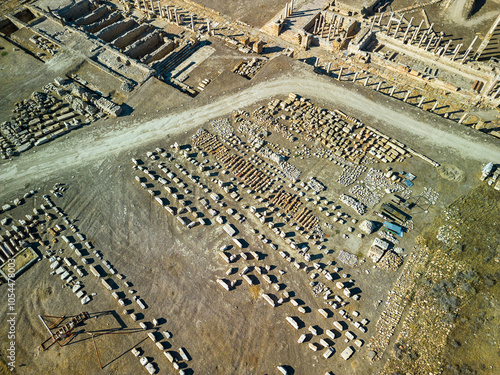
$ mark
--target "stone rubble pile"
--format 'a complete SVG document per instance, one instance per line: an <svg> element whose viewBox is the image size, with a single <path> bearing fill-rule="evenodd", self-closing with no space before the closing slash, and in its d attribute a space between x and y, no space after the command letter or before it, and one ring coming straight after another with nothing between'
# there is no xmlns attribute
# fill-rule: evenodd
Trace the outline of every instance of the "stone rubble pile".
<svg viewBox="0 0 500 375"><path fill-rule="evenodd" d="M365 177L364 181L367 187L375 194L381 198L386 194L396 193L400 193L403 198L407 199L412 191L395 182L387 178L381 170L373 168L370 168L367 173Z"/></svg>
<svg viewBox="0 0 500 375"><path fill-rule="evenodd" d="M210 124L214 132L215 133L220 136L224 138L227 138L233 135L233 128L228 118L222 118L211 121Z"/></svg>
<svg viewBox="0 0 500 375"><path fill-rule="evenodd" d="M323 184L313 177L310 177L310 179L308 183L308 186L317 193L321 192L321 191L325 190L325 186Z"/></svg>
<svg viewBox="0 0 500 375"><path fill-rule="evenodd" d="M405 220L402 225L404 227L409 231L414 229L414 223L412 219L408 220Z"/></svg>
<svg viewBox="0 0 500 375"><path fill-rule="evenodd" d="M427 248L423 248L419 246L414 248L414 252L409 256L400 275L389 292L385 308L376 324L376 335L371 338L367 348L374 353L373 361L381 359L386 350L405 309L405 307L409 300L408 295L414 287L416 279L421 275L416 271L422 265L426 263L429 256L429 252Z"/></svg>
<svg viewBox="0 0 500 375"><path fill-rule="evenodd" d="M462 238L460 233L457 228L454 227L450 225L444 225L439 228L436 238L440 241L447 245L452 245L456 243Z"/></svg>
<svg viewBox="0 0 500 375"><path fill-rule="evenodd" d="M80 125L81 121L77 116L86 116L88 121L94 121L102 116L94 105L98 96L86 90L71 80L56 77L55 84L49 83L43 87L43 92L33 92L31 98L15 103L11 120L0 124L0 157L5 158L12 156L16 152L21 153L35 146L42 144L60 136Z"/></svg>
<svg viewBox="0 0 500 375"><path fill-rule="evenodd" d="M284 156L271 150L269 147L262 147L258 150L258 154L265 158L266 158L278 164L284 159Z"/></svg>
<svg viewBox="0 0 500 375"><path fill-rule="evenodd" d="M285 177L295 182L296 181L298 180L301 174L301 171L296 167L286 161L280 161L282 162L278 163L278 167Z"/></svg>
<svg viewBox="0 0 500 375"><path fill-rule="evenodd" d="M373 221L365 220L359 225L360 230L367 234L371 234L375 229L375 225Z"/></svg>
<svg viewBox="0 0 500 375"><path fill-rule="evenodd" d="M233 71L235 73L244 77L248 79L250 79L255 76L264 64L264 61L260 59L254 58L252 60L248 61L243 61L238 64Z"/></svg>
<svg viewBox="0 0 500 375"><path fill-rule="evenodd" d="M323 158L333 161L334 157L339 158L335 155L334 155L332 150L328 149L325 148L319 145L318 145L315 152L312 154L318 158Z"/></svg>
<svg viewBox="0 0 500 375"><path fill-rule="evenodd" d="M45 38L40 35L36 34L29 39L29 40L38 48L43 50L47 52L52 56L53 56L58 52L59 48L60 47L56 45L46 38Z"/></svg>
<svg viewBox="0 0 500 375"><path fill-rule="evenodd" d="M356 266L358 264L358 260L357 256L346 251L343 250L342 249L337 257L337 260L352 267Z"/></svg>
<svg viewBox="0 0 500 375"><path fill-rule="evenodd" d="M366 207L363 203L359 202L355 199L352 197L348 195L343 194L341 195L340 196L340 201L344 203L350 207L354 210L360 215L362 215L367 212L366 211Z"/></svg>
<svg viewBox="0 0 500 375"><path fill-rule="evenodd" d="M377 264L377 267L382 269L386 271L394 271L400 267L403 263L403 258L399 255L391 251L387 251L382 258Z"/></svg>
<svg viewBox="0 0 500 375"><path fill-rule="evenodd" d="M432 204L436 204L438 197L439 199L439 194L437 191L432 188L424 187L424 189L421 195L421 196L425 198Z"/></svg>
<svg viewBox="0 0 500 375"><path fill-rule="evenodd" d="M242 121L241 121L237 129L242 135L246 136L250 139L254 137L258 137L261 132L262 132L262 128L251 121L249 120L244 120Z"/></svg>
<svg viewBox="0 0 500 375"><path fill-rule="evenodd" d="M379 231L378 234L379 237L393 243L394 244L399 244L400 242L396 237L395 235L387 231Z"/></svg>
<svg viewBox="0 0 500 375"><path fill-rule="evenodd" d="M341 175L339 177L337 181L340 184L346 187L357 181L361 174L365 172L366 170L366 166L364 165L358 165L354 167L352 167L347 165L343 167L343 171Z"/></svg>
<svg viewBox="0 0 500 375"><path fill-rule="evenodd" d="M380 198L376 195L368 188L364 186L360 185L355 185L349 189L349 193L352 195L368 207L372 208L377 204L380 202Z"/></svg>

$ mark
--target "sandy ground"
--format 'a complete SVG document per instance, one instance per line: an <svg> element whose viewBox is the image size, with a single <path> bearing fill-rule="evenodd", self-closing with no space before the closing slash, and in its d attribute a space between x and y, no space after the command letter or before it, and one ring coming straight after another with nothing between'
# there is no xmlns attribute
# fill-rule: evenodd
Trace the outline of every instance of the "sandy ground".
<svg viewBox="0 0 500 375"><path fill-rule="evenodd" d="M233 18L249 24L255 27L262 27L272 16L285 7L287 0L271 1L262 0L240 1L242 0L236 1L198 0L197 3L220 12Z"/></svg>
<svg viewBox="0 0 500 375"><path fill-rule="evenodd" d="M191 366L197 374L276 374L272 366L280 363L292 365L296 374L324 374L327 368L339 374L367 374L377 370L380 362L372 365L365 359L366 347L347 362L335 357L325 362L320 355L296 344L299 333L289 327L284 318L295 311L289 305L272 310L255 295L259 290L270 291L263 283L253 291L244 285L227 294L213 281L228 269L214 251L230 241L218 225L188 230L179 226L133 179L137 172L130 168L130 157L141 157L151 169L158 163L144 159L146 151L158 146L167 148L174 140L184 144L194 130L171 137L166 136L134 149L125 149L117 155L107 154L95 162L61 170L55 181L49 177L34 179L28 188L41 187L44 192L56 181L66 181L69 187L63 198L55 199L56 204L64 209L108 260L133 283L134 287L150 306L145 312L146 320L156 317L166 317L167 323L160 328L173 331L172 349L185 346L194 358ZM25 337L18 353L19 374L35 374L50 368L56 373L66 373L78 362L75 374L97 373L98 369L92 344L81 335L65 348L53 348L45 353L38 353L36 347L47 335L34 312L50 314L75 314L83 309L71 292L59 288L60 281L49 275L48 263L45 259L20 278L17 289L20 313L19 334ZM102 374L124 374L123 369L135 370L140 368L137 359L127 352L133 345L139 345L160 368L160 374L172 374L170 366L150 341L142 342L145 333L135 333L117 338L110 336L100 337L98 343L105 368ZM366 342L374 332L372 328L383 307L375 307L374 301L386 298L386 289L398 274L373 269L369 261L359 267L351 268L340 265L344 272L352 275L363 294L360 304L350 304L349 309L357 309L370 321L368 334L359 337ZM279 280L286 283L313 311L321 306L320 300L311 297L307 277L266 247L250 234L249 229L262 225L255 217L249 215L245 225L236 224L250 244L250 248L260 251L267 256L259 263L273 265L287 272ZM123 318L128 330L137 326L120 313L121 309L91 275L83 279L87 291L98 293L96 300L84 308L90 311L115 311L117 318L99 319L88 324L85 329L116 327ZM400 167L416 173L418 188L440 183L435 169L416 158L411 158ZM340 167L325 168L325 163L313 159L293 160L306 174L311 173L323 181L336 181ZM324 329L331 323L313 312L302 316L307 326L317 324ZM327 243L328 247L358 251L361 242L354 238L355 250L337 236ZM324 194L328 200L336 200L342 188L332 183ZM40 203L41 192L18 209L25 212ZM415 215L419 227L429 218ZM339 339L336 348L337 352L343 350L345 344ZM443 197L433 212L439 210L448 198ZM253 204L249 196L245 195L242 204ZM417 229L404 239L409 244ZM8 215L17 217L22 214L17 209ZM194 187L194 198L204 194ZM210 186L209 177L202 176L202 181ZM469 184L453 184L461 190ZM375 234L363 243L363 251ZM233 266L242 268L246 263L239 262ZM191 173L197 173L193 167L186 164ZM73 255L66 249L64 256ZM0 323L0 341L3 327Z"/></svg>
<svg viewBox="0 0 500 375"><path fill-rule="evenodd" d="M311 67L282 57L265 66L251 82L226 71L219 75L196 100L180 94L169 86L150 79L127 102L129 116L103 120L0 164L0 197L4 200L32 188L42 187L42 191L20 209L23 214L40 203L41 197L57 181L68 182L70 188L63 198L55 200L115 266L127 277L149 305L145 318L164 317L168 321L160 328L174 331L173 350L185 345L194 359L192 366L198 374L253 374L276 373L275 364L288 363L296 369L295 374L324 373L327 366L321 357L294 343L299 335L284 322L284 316L297 313L288 305L280 309L271 309L255 296L263 286L252 289L242 286L228 294L213 282L228 269L214 252L229 240L219 226L213 224L205 230L184 230L139 187L132 178L137 174L129 166L130 157L144 157L146 151L159 146L165 148L175 140L186 142L193 131L213 118L228 115L232 110L266 103L270 98L295 92L331 109L339 108L443 164L448 172L435 169L415 157L396 167L410 170L418 176L417 187L433 186L443 195L429 215L415 215L415 235L430 218L479 181L473 175L487 161L500 162L500 141L486 135L349 82L341 82L311 73ZM19 348L18 374L36 374L44 372L86 374L99 372L91 343L81 337L67 347L39 355L36 347L47 336L36 313L71 314L82 311L82 307L68 290L58 288L45 259L19 279L19 332L24 339ZM145 343L143 334L122 336L121 341L111 336L103 337L99 344L106 368L100 373L119 374L141 372L138 360L127 351L139 343L159 366L161 374L170 374L174 371L149 340ZM375 300L386 298L386 293L397 275L371 269L371 263L350 271L364 294L358 309L371 321L365 340L374 333L374 324L383 307L373 308ZM313 310L321 306L310 294L308 281L274 252L268 252L248 230L261 224L251 216L245 225L238 226L253 249L263 250L267 257L260 263L274 265L287 271L279 280L286 282ZM10 111L11 102L21 99L51 80L56 73L73 64L70 56L60 61L54 58L52 75L46 77L40 64L31 64L38 74L32 81L26 81L14 91L0 95L0 111ZM84 278L87 290L98 292L97 298L88 306L90 311L116 310L114 316L90 322L87 328L123 326L119 306L91 276ZM337 354L330 369L336 374L366 374L376 372L382 364L369 365L364 350L346 363ZM340 172L339 168L324 168L324 164L297 161L297 165L323 181L334 181ZM235 10L265 7L259 14L263 21L279 3L267 4L260 0L256 2L243 2ZM353 250L347 242L336 239L327 245L354 251L366 251L368 242L352 241ZM325 192L328 199L336 199L343 188L334 187ZM314 314L305 314L306 326L319 322ZM220 61L235 59L239 58L231 54L217 56ZM445 178L455 173L460 176L459 184ZM44 2L57 7L57 1L48 0ZM5 322L0 321L1 341ZM194 197L203 194L194 188ZM341 350L346 345L339 342L337 348ZM210 66L215 77L217 66ZM248 263L240 262L236 265L241 268ZM364 276L369 268L371 277Z"/></svg>
<svg viewBox="0 0 500 375"><path fill-rule="evenodd" d="M464 9L469 3L468 12L473 11L468 0L454 0L445 13L446 17L450 20L457 22L463 26L472 27L480 25L485 22L489 22L490 19L494 19L498 14L498 8L500 7L500 3L498 0L480 1L475 1L475 3L484 4L475 12L470 16L466 15Z"/></svg>
<svg viewBox="0 0 500 375"><path fill-rule="evenodd" d="M385 127L403 135L400 139L404 142L410 141L409 146L419 151L420 142L427 144L439 154L442 150L483 162L490 160L500 162L500 148L497 140L435 116L429 116L398 101L385 99L391 105L382 107L380 102L386 98L375 100L366 95L370 90L363 91L359 88L352 90L351 84L337 82L306 73L301 76L286 76L273 80L266 81L192 109L176 111L171 115L145 122L138 121L129 125L124 124L130 120L118 120L117 129L106 131L103 127L107 125L96 126L89 131L80 131L65 142L56 142L58 147L45 147L23 155L1 166L0 177L5 190L17 189L30 181L37 175L52 175L66 169L92 164L106 156L149 143L153 140L192 129L216 117L226 115L236 108L241 108L266 98L291 92L295 92L301 95L334 103L339 107L350 110L365 122L369 119L385 124ZM453 132L448 128L454 126ZM428 155L433 158L438 155Z"/></svg>

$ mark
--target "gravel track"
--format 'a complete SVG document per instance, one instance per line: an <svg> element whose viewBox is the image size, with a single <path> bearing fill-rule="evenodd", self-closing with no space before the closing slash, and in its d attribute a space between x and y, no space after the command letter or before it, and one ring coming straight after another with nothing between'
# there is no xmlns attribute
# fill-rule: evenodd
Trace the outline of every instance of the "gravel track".
<svg viewBox="0 0 500 375"><path fill-rule="evenodd" d="M17 189L39 178L60 174L64 170L89 165L110 156L165 138L167 134L174 134L192 129L216 117L227 115L233 110L251 105L257 101L279 95L295 92L303 96L332 103L334 107L349 109L366 121L363 116L383 125L388 131L403 132L415 143L408 145L418 151L421 144L434 148L483 162L489 161L500 162L500 148L496 140L474 130L455 124L453 131L449 130L450 121L440 120L431 124L427 122L429 115L415 116L419 110L406 106L400 107L397 101L391 100L389 104L380 104L386 98L380 95L372 100L366 97L363 93L335 82L316 79L282 77L275 80L263 82L234 94L223 97L209 104L149 121L132 123L107 131L100 126L76 132L63 142L59 140L41 149L35 147L36 153L30 151L0 166L0 182L4 193ZM414 117L428 118L420 120Z"/></svg>

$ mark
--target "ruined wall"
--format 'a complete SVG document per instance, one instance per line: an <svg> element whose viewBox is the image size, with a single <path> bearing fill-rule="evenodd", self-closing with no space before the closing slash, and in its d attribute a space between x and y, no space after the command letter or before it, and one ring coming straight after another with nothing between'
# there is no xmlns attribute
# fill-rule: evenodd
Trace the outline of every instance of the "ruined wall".
<svg viewBox="0 0 500 375"><path fill-rule="evenodd" d="M14 17L20 20L21 22L28 23L36 18L36 17L30 9L26 8L14 14Z"/></svg>
<svg viewBox="0 0 500 375"><path fill-rule="evenodd" d="M85 26L84 30L90 33L95 33L112 24L122 19L123 17L122 13L120 12L113 12L103 19L90 25Z"/></svg>
<svg viewBox="0 0 500 375"><path fill-rule="evenodd" d="M110 13L110 9L104 5L87 14L82 16L75 21L76 25L81 26L88 25L93 23L106 16Z"/></svg>
<svg viewBox="0 0 500 375"><path fill-rule="evenodd" d="M169 40L168 41L167 41L160 47L153 52L148 55L144 56L142 60L145 64L149 64L151 63L159 60L166 56L169 53L175 49L176 45L175 41Z"/></svg>
<svg viewBox="0 0 500 375"><path fill-rule="evenodd" d="M468 19L475 14L480 7L481 7L480 2L481 1L475 0L465 0L463 6L462 11L462 15L464 19Z"/></svg>
<svg viewBox="0 0 500 375"><path fill-rule="evenodd" d="M314 45L318 44L321 47L327 50L332 50L333 48L333 43L331 40L329 41L326 39L325 38L313 38L314 43L313 43ZM318 40L316 41L315 39L316 39Z"/></svg>
<svg viewBox="0 0 500 375"><path fill-rule="evenodd" d="M92 6L89 0L84 0L73 5L69 6L65 9L62 9L58 14L68 22L72 22L86 14L90 13L92 10Z"/></svg>
<svg viewBox="0 0 500 375"><path fill-rule="evenodd" d="M0 33L5 34L3 35L9 36L13 33L19 29L10 19L6 18L2 19L0 19Z"/></svg>
<svg viewBox="0 0 500 375"><path fill-rule="evenodd" d="M322 12L318 12L318 14L314 17L313 17L303 26L302 30L308 33L310 33L312 34L316 20L319 20L321 13Z"/></svg>
<svg viewBox="0 0 500 375"><path fill-rule="evenodd" d="M150 30L150 26L146 24L143 24L127 32L121 36L115 39L112 44L118 48L123 49L135 41L139 37L144 34L148 31Z"/></svg>
<svg viewBox="0 0 500 375"><path fill-rule="evenodd" d="M147 35L139 40L135 42L125 49L124 54L132 58L137 59L147 54L152 52L158 48L163 42L160 31L156 30L151 33Z"/></svg>
<svg viewBox="0 0 500 375"><path fill-rule="evenodd" d="M107 27L106 27L97 33L96 36L105 41L109 43L115 39L122 34L135 27L138 25L134 20L130 19L126 19L118 22Z"/></svg>

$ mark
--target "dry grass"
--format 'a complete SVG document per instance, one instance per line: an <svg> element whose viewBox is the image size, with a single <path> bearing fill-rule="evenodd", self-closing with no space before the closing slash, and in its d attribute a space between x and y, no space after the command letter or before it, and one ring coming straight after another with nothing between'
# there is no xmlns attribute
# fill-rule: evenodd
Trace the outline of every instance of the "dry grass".
<svg viewBox="0 0 500 375"><path fill-rule="evenodd" d="M12 374L12 372L10 370L7 366L3 358L3 357L0 356L0 375Z"/></svg>
<svg viewBox="0 0 500 375"><path fill-rule="evenodd" d="M490 301L497 300L499 291L498 284L500 274L494 260L497 255L498 237L497 225L500 214L499 194L489 186L482 184L449 206L444 214L439 217L416 239L416 243L427 243L433 254L422 274L421 280L415 287L415 296L398 338L399 345L394 351L385 369L385 373L393 373L399 370L406 373L419 374L437 373L454 374L466 369L472 369L476 375L488 373L488 369L497 369L499 364L497 355L495 356L498 334L495 330L496 305ZM455 244L445 245L436 239L436 234L439 227L452 221L458 223L457 228L461 235Z"/></svg>
<svg viewBox="0 0 500 375"><path fill-rule="evenodd" d="M262 289L260 286L256 285L252 285L249 289L249 292L251 296L253 301L255 301L260 297L262 293Z"/></svg>

